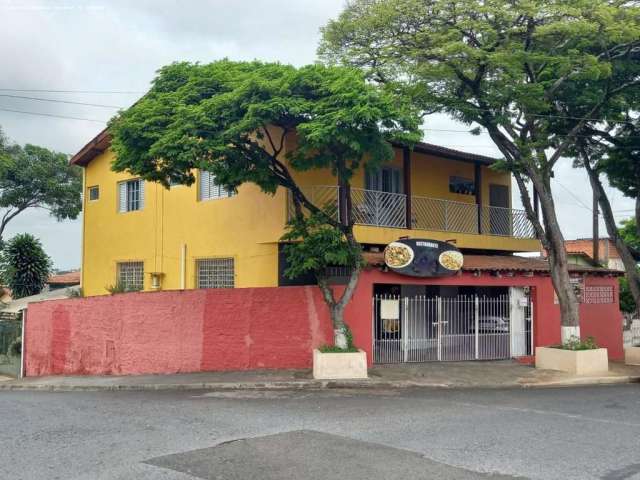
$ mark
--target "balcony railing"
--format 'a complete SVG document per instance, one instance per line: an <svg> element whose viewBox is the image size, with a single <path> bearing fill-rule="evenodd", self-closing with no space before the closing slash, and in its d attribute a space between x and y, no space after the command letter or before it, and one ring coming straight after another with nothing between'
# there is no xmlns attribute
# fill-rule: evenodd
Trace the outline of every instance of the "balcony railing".
<svg viewBox="0 0 640 480"><path fill-rule="evenodd" d="M484 234L520 238L535 238L535 232L524 211L513 209L489 206L479 206L474 203L459 202L421 196L411 196L411 229L477 234ZM403 194L352 188L353 215L355 224L399 228L407 228L407 196ZM327 211L334 218L338 218L339 195L337 186L314 186L301 188L311 202ZM293 215L293 205L289 197L289 215Z"/></svg>

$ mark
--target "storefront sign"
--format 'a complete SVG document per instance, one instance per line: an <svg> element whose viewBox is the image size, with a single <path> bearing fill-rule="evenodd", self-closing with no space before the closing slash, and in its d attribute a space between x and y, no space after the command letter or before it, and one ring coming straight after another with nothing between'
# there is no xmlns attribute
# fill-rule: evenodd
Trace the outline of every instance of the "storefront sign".
<svg viewBox="0 0 640 480"><path fill-rule="evenodd" d="M423 239L403 239L388 244L384 251L384 257L385 263L390 269L399 274L417 277L436 277L453 275L461 269L463 264L463 255L456 247L446 242Z"/></svg>

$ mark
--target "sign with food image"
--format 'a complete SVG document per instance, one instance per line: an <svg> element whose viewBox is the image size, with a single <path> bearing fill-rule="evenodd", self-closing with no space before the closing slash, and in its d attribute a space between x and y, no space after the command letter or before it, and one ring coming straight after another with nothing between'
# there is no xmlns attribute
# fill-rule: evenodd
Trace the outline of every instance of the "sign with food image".
<svg viewBox="0 0 640 480"><path fill-rule="evenodd" d="M417 277L435 277L453 275L463 267L463 255L456 247L446 242L423 239L401 239L387 245L384 251L384 260L386 265L395 272L400 274Z"/></svg>

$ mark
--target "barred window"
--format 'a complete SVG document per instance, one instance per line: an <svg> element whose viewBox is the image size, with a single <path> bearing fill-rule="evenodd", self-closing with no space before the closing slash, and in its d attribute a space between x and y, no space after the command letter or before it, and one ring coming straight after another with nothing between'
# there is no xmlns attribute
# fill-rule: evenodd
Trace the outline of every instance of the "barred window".
<svg viewBox="0 0 640 480"><path fill-rule="evenodd" d="M607 304L614 303L614 290L612 286L586 286L584 292L583 299L583 303L590 304Z"/></svg>
<svg viewBox="0 0 640 480"><path fill-rule="evenodd" d="M144 205L144 182L140 179L136 179L120 182L118 185L118 211L122 213L123 212L142 210Z"/></svg>
<svg viewBox="0 0 640 480"><path fill-rule="evenodd" d="M216 183L214 175L210 172L203 170L200 171L199 192L199 200L205 200L221 198L225 198L233 196L233 192L230 192L220 185Z"/></svg>
<svg viewBox="0 0 640 480"><path fill-rule="evenodd" d="M213 258L211 259L205 259L197 260L197 288L234 288L234 258Z"/></svg>
<svg viewBox="0 0 640 480"><path fill-rule="evenodd" d="M89 194L89 200L91 201L95 201L99 199L99 186L92 186L88 188Z"/></svg>
<svg viewBox="0 0 640 480"><path fill-rule="evenodd" d="M143 277L144 269L144 264L140 260L135 262L121 262L117 264L117 284L125 290L132 291L143 290L144 275Z"/></svg>

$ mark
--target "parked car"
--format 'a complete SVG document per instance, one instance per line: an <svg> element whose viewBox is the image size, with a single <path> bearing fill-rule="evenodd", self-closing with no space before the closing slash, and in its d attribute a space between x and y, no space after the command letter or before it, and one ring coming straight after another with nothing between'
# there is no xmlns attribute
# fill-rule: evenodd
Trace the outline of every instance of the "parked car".
<svg viewBox="0 0 640 480"><path fill-rule="evenodd" d="M484 333L509 333L509 318L500 316L492 315L488 315L482 316L482 314L478 320L479 324L479 332Z"/></svg>

